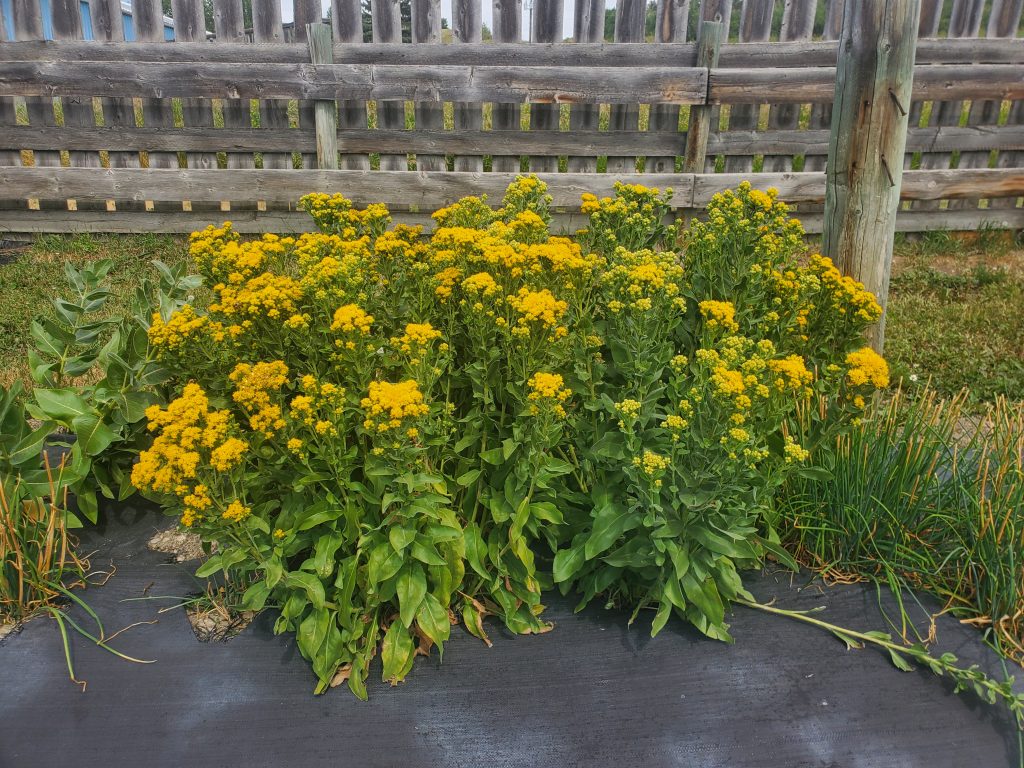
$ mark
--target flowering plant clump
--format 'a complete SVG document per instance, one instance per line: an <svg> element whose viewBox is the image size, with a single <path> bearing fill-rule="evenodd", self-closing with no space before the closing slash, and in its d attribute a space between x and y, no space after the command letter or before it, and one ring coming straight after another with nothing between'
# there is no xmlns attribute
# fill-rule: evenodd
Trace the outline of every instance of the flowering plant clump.
<svg viewBox="0 0 1024 768"><path fill-rule="evenodd" d="M814 454L858 416L871 392L888 384L884 360L862 346L862 332L881 312L871 296L820 256L799 262L802 231L775 196L743 185L711 203L708 220L681 233L665 223L670 192L618 184L613 198L583 197L590 224L573 238L552 236L546 186L535 177L519 177L496 209L483 198L465 198L434 214L434 232L392 224L382 205L359 210L340 195L308 195L302 201L321 231L292 238L271 236L244 242L228 223L192 235L191 253L214 298L205 309L187 305L151 324L149 345L177 382L177 399L147 411L153 443L140 457L132 479L218 549L199 573L223 569L248 580L246 608L278 607L277 631L291 631L319 679L318 691L344 681L361 697L372 657L381 655L384 679L397 683L409 673L416 655L442 648L456 622L488 643L483 618L494 615L513 633L545 633L541 592L553 586L655 612L655 633L675 612L712 637L728 639L725 605L745 593L737 572L771 553L785 558L772 529L771 494L791 472L815 473ZM815 430L796 433L795 419L814 410ZM827 395L828 410L809 407Z"/></svg>

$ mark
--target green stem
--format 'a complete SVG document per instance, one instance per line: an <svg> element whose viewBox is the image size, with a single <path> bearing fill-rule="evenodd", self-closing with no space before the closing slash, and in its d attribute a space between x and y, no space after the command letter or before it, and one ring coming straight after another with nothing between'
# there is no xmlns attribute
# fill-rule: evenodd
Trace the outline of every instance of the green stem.
<svg viewBox="0 0 1024 768"><path fill-rule="evenodd" d="M947 674L956 681L957 690L970 686L982 698L991 702L1002 700L1015 717L1019 728L1024 732L1024 694L1015 694L1012 688L1013 678L1009 677L1004 683L993 680L975 666L965 669L955 665L956 658L950 654L935 657L921 646L905 646L892 640L889 636L882 633L865 633L841 627L812 617L808 611L788 610L736 597L734 602L750 608L798 620L827 630L852 646L868 643L884 648L891 653L895 664L897 654L901 657L907 656L927 665L937 675Z"/></svg>

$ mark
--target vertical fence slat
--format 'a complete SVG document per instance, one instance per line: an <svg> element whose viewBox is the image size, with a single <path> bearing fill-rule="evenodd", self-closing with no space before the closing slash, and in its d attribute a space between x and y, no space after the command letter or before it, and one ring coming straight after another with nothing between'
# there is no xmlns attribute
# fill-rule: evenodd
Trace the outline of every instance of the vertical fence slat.
<svg viewBox="0 0 1024 768"><path fill-rule="evenodd" d="M441 13L440 0L412 0L411 7L412 43L439 43L441 38ZM417 102L415 106L415 130L444 130L444 107L442 103ZM446 170L446 164L444 155L417 154L416 159L416 169L422 171L431 171Z"/></svg>
<svg viewBox="0 0 1024 768"><path fill-rule="evenodd" d="M729 40L730 28L733 4L732 0L701 0L698 19L699 19L698 38L700 34L700 28L706 21L714 21L721 22L723 26L721 43L725 45ZM720 129L720 107L716 105L710 109L710 133L718 133ZM707 156L703 172L716 172L716 156Z"/></svg>
<svg viewBox="0 0 1024 768"><path fill-rule="evenodd" d="M206 42L206 36L204 10L202 0L172 0L172 11L176 42ZM214 118L212 101L207 99L186 98L181 100L182 119L185 127L195 127L210 128L214 127ZM191 168L214 169L218 167L216 154L208 152L187 152L187 165Z"/></svg>
<svg viewBox="0 0 1024 768"><path fill-rule="evenodd" d="M124 28L120 0L90 0L90 9L93 37L98 42L124 42ZM104 98L100 100L104 125L110 127L125 127L132 128L137 126L134 102L130 97L123 98ZM140 158L138 152L121 152L111 148L108 152L108 160L110 168L137 168L141 166ZM115 207L112 201L108 206L111 210Z"/></svg>
<svg viewBox="0 0 1024 768"><path fill-rule="evenodd" d="M81 12L79 0L51 0L53 37L55 41L74 41L83 39ZM92 98L87 96L63 96L60 101L63 118L63 123L66 128L94 128L96 124ZM98 168L102 166L99 152L93 151L69 150L68 157L70 166ZM67 205L69 210L77 210L77 202L69 199Z"/></svg>
<svg viewBox="0 0 1024 768"><path fill-rule="evenodd" d="M604 32L604 0L575 0L574 9L574 40L578 43L594 43L602 41ZM571 106L569 131L598 130L600 121L600 106L592 104L576 104ZM569 156L566 170L570 172L595 172L597 168L597 157Z"/></svg>
<svg viewBox="0 0 1024 768"><path fill-rule="evenodd" d="M942 15L942 10L945 0L922 0L921 15L918 31L919 38L932 38L937 37ZM920 101L912 102L909 118L909 127L916 127L920 123L924 102ZM908 156L905 163L905 168L909 168L910 156Z"/></svg>
<svg viewBox="0 0 1024 768"><path fill-rule="evenodd" d="M1013 38L1016 34L1024 5L1023 0L992 0L986 31L986 38ZM1002 103L998 100L985 100L980 99L972 101L969 111L967 126L994 126L999 124ZM988 168L991 153L986 151L961 152L957 168ZM978 199L950 201L949 207L957 209L978 207Z"/></svg>
<svg viewBox="0 0 1024 768"><path fill-rule="evenodd" d="M317 149L316 164L318 168L338 169L338 149L337 106L335 100L319 100L314 103L314 117ZM330 26L317 22L309 25L306 31L311 63L316 64L331 64L333 60L333 50Z"/></svg>
<svg viewBox="0 0 1024 768"><path fill-rule="evenodd" d="M690 109L683 168L684 173L703 173L707 160L707 145L714 113L714 107L710 105L697 105ZM725 38L726 32L724 23L704 20L698 27L697 40L698 52L696 66L710 68L717 67L720 47Z"/></svg>
<svg viewBox="0 0 1024 768"><path fill-rule="evenodd" d="M561 41L563 21L563 0L535 0L532 23L532 42L537 43L555 43ZM559 131L560 108L557 104L530 104L530 131ZM536 172L553 172L558 170L558 158L553 156L530 157L530 170Z"/></svg>
<svg viewBox="0 0 1024 768"><path fill-rule="evenodd" d="M690 4L690 0L658 0L654 40L658 43L681 43L686 41ZM665 133L679 133L680 108L676 105L666 104L652 104L650 108L649 131ZM647 157L645 168L646 172L667 173L675 172L676 156ZM679 145L683 146L682 137Z"/></svg>
<svg viewBox="0 0 1024 768"><path fill-rule="evenodd" d="M17 123L16 105L13 97L0 97L0 126L11 126ZM21 165L21 153L15 149L0 149L0 166L16 166ZM13 39L7 29L4 15L0 12L0 41L8 41Z"/></svg>
<svg viewBox="0 0 1024 768"><path fill-rule="evenodd" d="M320 0L295 0L294 5L293 25L295 42L308 45L307 24L321 24L323 20ZM299 100L297 105L298 115L298 128L305 130L315 129L315 102L311 100ZM302 167L307 168L315 168L317 163L317 154L304 153L302 157Z"/></svg>
<svg viewBox="0 0 1024 768"><path fill-rule="evenodd" d="M766 42L770 37L774 4L774 0L743 0L740 20L739 43ZM737 130L752 131L758 128L760 112L760 104L732 104L729 113L729 130ZM753 156L745 155L726 157L725 168L726 172L737 173L750 173L753 169Z"/></svg>
<svg viewBox="0 0 1024 768"><path fill-rule="evenodd" d="M364 42L360 0L332 0L331 15L334 38L336 43L357 45ZM367 112L365 102L357 100L343 100L338 105L338 121L341 131L340 150L345 151L344 129L365 129L367 125ZM368 155L342 154L340 168L352 170L366 170L370 168Z"/></svg>
<svg viewBox="0 0 1024 768"><path fill-rule="evenodd" d="M522 0L493 0L493 37L496 42L517 42L521 41L522 17ZM520 130L520 108L518 104L492 104L492 130ZM520 158L515 156L497 156L492 158L492 171L511 172L520 171Z"/></svg>
<svg viewBox="0 0 1024 768"><path fill-rule="evenodd" d="M399 0L371 0L373 42L378 43L402 43L400 7ZM403 101L377 101L377 127L385 129L405 129L405 105ZM380 154L380 170L408 170L408 159L405 154Z"/></svg>
<svg viewBox="0 0 1024 768"><path fill-rule="evenodd" d="M804 41L812 38L818 0L785 0L780 36L780 41ZM770 106L768 125L769 130L798 130L801 106L796 104L780 104ZM763 168L764 172L787 172L793 170L793 156L765 156Z"/></svg>
<svg viewBox="0 0 1024 768"><path fill-rule="evenodd" d="M132 0L133 20L136 40L142 42L161 42L165 40L162 7L160 0ZM143 124L148 128L174 128L174 121L172 100L166 99L147 98L142 100ZM149 151L147 155L149 168L178 168L178 156L173 152L159 152ZM151 203L146 207L152 207Z"/></svg>
<svg viewBox="0 0 1024 768"><path fill-rule="evenodd" d="M214 24L217 44L238 44L245 43L246 39L242 0L214 0ZM247 99L225 99L222 106L225 129L252 129L252 102ZM226 157L228 169L248 169L255 168L253 153L229 152Z"/></svg>
<svg viewBox="0 0 1024 768"><path fill-rule="evenodd" d="M14 28L12 38L19 41L43 40L43 25L38 0L12 0L11 8ZM26 97L24 101L29 125L51 127L56 125L53 99L45 97ZM33 164L39 167L60 167L60 152L48 150L35 150L33 154Z"/></svg>
<svg viewBox="0 0 1024 768"><path fill-rule="evenodd" d="M643 42L646 5L646 0L617 0L615 14L614 41L618 43ZM609 131L639 130L639 104L611 105L610 112ZM624 156L609 156L607 160L607 173L632 173L636 171L636 157ZM638 96L638 103L642 99Z"/></svg>
<svg viewBox="0 0 1024 768"><path fill-rule="evenodd" d="M838 40L845 3L844 0L827 0L824 27L822 34L822 40ZM811 110L808 127L812 130L828 130L831 124L832 112L832 104L813 104ZM825 169L826 155L809 155L805 157L804 171L821 171ZM798 210L821 210L820 206L810 205L806 206L800 205Z"/></svg>
<svg viewBox="0 0 1024 768"><path fill-rule="evenodd" d="M980 31L981 22L986 0L953 0L949 24L948 38L978 37ZM961 118L964 102L960 100L952 101L932 102L928 124L935 127L958 126ZM928 152L921 155L921 169L949 169L953 157L951 152ZM916 210L934 210L941 207L941 201L918 201L911 207Z"/></svg>
<svg viewBox="0 0 1024 768"><path fill-rule="evenodd" d="M279 0L252 0L253 38L255 43L279 43L284 41ZM262 129L283 130L290 128L288 112L288 101L281 99L263 99L259 105L260 125ZM279 152L264 152L262 158L263 169L292 169L293 165L291 153Z"/></svg>
<svg viewBox="0 0 1024 768"><path fill-rule="evenodd" d="M479 43L482 39L482 13L481 0L453 0L452 23L453 38L456 43ZM481 130L483 126L481 105L467 102L458 102L453 105L454 130ZM454 161L454 171L479 172L483 170L483 156L468 156L458 155Z"/></svg>

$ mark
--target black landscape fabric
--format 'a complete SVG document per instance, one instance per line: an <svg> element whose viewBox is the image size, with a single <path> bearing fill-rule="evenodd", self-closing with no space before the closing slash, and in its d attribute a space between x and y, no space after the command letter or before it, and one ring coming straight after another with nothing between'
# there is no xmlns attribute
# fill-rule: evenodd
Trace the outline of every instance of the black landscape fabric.
<svg viewBox="0 0 1024 768"><path fill-rule="evenodd" d="M81 593L111 632L136 621L159 621L132 628L112 641L120 651L157 662L146 666L124 662L71 634L76 675L89 683L84 693L69 681L57 626L51 618L36 618L0 644L0 767L269 766L495 766L648 766L834 768L858 767L987 768L1017 764L1017 735L1005 711L982 704L972 694L954 695L951 684L927 672L901 673L876 650L849 651L828 632L737 606L732 619L734 646L709 640L675 619L652 641L647 618L628 628L628 614L595 605L574 616L571 600L551 596L546 615L556 628L544 636L514 637L488 622L493 649L457 628L443 658L419 659L407 682L393 689L379 681L379 667L371 676L368 703L357 700L344 687L314 698L314 677L289 636L273 636L271 611L228 643L198 643L182 610L156 614L169 600L121 602L130 597L184 595L198 590L194 563L170 564L166 555L146 550L145 540L170 522L152 510L125 505L106 512L103 527L82 534L94 568L117 567L107 585ZM873 587L829 588L780 572L746 576L754 596L791 608L829 607L819 617L854 629L886 629ZM946 616L938 619L939 647L996 673L1002 668L975 631ZM80 623L88 620L77 608L71 613Z"/></svg>

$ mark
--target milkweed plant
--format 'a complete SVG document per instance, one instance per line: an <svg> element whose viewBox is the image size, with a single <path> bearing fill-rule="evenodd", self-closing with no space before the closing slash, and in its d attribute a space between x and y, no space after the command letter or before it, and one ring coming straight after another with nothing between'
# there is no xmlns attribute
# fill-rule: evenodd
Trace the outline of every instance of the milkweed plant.
<svg viewBox="0 0 1024 768"><path fill-rule="evenodd" d="M815 456L858 420L871 394L889 383L886 362L864 345L863 332L882 312L873 296L819 255L803 258L803 230L775 195L743 185L712 198L706 220L666 226L671 192L616 183L614 197L582 196L588 225L571 237L551 235L550 198L542 181L529 175L513 181L498 208L483 198L466 198L433 214L434 231L392 223L384 205L357 208L340 194L309 194L301 200L319 232L243 240L229 223L193 234L189 249L213 302L152 317L148 343L175 383L177 398L146 410L152 442L135 465L131 480L206 541L219 544L200 574L224 570L247 579L246 608L278 607L277 632L292 632L323 689L344 682L362 698L371 661L379 652L386 681L404 680L417 656L441 651L456 623L488 643L484 618L492 616L514 633L546 633L542 594L554 588L639 611L652 609L654 634L675 614L711 637L729 641L726 608L731 600L748 598L738 571L785 554L771 525L772 494L792 472L820 476Z"/></svg>

